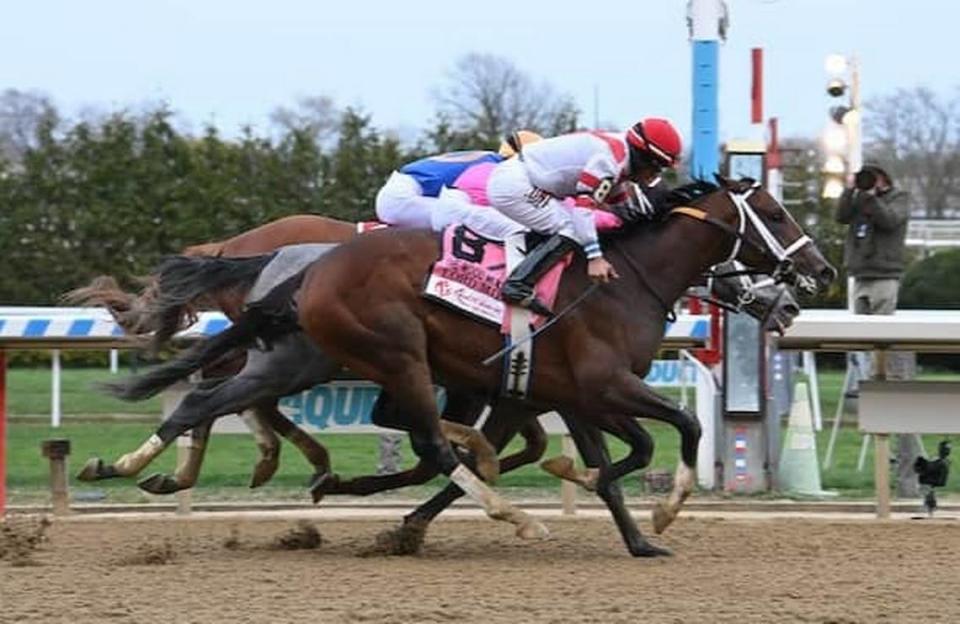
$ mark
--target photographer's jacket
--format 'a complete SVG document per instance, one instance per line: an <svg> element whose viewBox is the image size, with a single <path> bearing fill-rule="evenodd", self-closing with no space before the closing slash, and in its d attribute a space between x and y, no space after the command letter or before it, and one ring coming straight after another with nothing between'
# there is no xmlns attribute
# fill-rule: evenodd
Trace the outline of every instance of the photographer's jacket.
<svg viewBox="0 0 960 624"><path fill-rule="evenodd" d="M835 214L837 222L849 225L846 240L844 262L850 275L861 278L899 278L904 270L904 248L909 212L907 192L894 189L880 196L861 190L847 188L841 197Z"/></svg>

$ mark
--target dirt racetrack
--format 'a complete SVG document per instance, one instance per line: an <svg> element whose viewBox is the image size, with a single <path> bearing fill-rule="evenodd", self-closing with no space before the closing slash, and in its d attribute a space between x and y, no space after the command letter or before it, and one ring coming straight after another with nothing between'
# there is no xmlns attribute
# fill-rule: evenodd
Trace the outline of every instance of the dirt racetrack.
<svg viewBox="0 0 960 624"><path fill-rule="evenodd" d="M778 520L682 519L656 542L674 549L675 558L637 561L627 555L608 520L548 519L553 538L537 543L520 542L506 526L483 520L445 520L431 528L422 554L415 557L358 556L391 521L327 520L314 522L325 541L315 550L284 550L275 543L295 526L295 521L166 519L75 520L56 522L48 531L48 540L32 555L33 565L13 566L8 557L0 562L0 622L230 622L487 622L684 622L947 622L960 618L960 526L956 523Z"/></svg>

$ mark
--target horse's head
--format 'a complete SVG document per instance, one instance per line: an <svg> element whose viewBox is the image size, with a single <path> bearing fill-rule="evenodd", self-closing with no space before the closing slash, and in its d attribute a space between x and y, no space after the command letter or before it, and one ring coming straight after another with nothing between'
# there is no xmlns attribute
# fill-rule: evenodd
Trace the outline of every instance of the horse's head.
<svg viewBox="0 0 960 624"><path fill-rule="evenodd" d="M795 284L802 290L812 294L820 286L827 286L838 273L827 261L811 239L807 236L785 208L757 182L747 178L735 181L717 175L719 185L711 192L705 193L698 205L706 213L705 220L721 226L731 237L727 260L737 260L754 269L774 276L776 281Z"/></svg>
<svg viewBox="0 0 960 624"><path fill-rule="evenodd" d="M793 321L800 312L800 307L789 288L784 284L775 284L771 277L753 277L737 273L744 267L736 262L728 262L714 267L713 271L715 275L708 281L709 294L739 312L744 312L760 321L765 331L776 331L782 335L785 329L791 326Z"/></svg>

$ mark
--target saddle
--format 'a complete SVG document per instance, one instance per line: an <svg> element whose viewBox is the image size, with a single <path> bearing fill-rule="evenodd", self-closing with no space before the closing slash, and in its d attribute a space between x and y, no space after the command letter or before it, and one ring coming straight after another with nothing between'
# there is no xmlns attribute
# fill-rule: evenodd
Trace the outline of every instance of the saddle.
<svg viewBox="0 0 960 624"><path fill-rule="evenodd" d="M527 237L539 235L522 233L508 238L502 243L484 238L463 225L450 225L441 235L441 254L429 270L423 290L423 296L484 323L499 327L506 346L517 345L504 354L502 389L504 395L520 399L528 394L533 364L533 341L529 339L530 334L548 319L523 308L509 305L500 298L502 283L535 242ZM554 305L563 271L572 261L571 253L541 278L536 287L537 297L550 308Z"/></svg>
<svg viewBox="0 0 960 624"><path fill-rule="evenodd" d="M500 292L503 283L510 272L522 259L527 250L535 247L537 234L525 233L511 237L502 243L484 238L463 225L450 225L441 235L441 253L430 269L423 290L424 297L438 302L482 322L499 326L503 334L510 334L514 315L509 313L512 307L501 299ZM538 283L536 291L541 301L552 307L556 299L560 281L564 270L571 262L572 254L547 273ZM530 313L534 329L546 321L546 317Z"/></svg>

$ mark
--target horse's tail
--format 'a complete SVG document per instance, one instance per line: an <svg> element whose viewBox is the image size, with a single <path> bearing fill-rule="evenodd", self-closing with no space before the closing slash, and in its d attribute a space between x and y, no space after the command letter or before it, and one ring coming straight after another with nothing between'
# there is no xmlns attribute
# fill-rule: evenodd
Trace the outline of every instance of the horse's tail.
<svg viewBox="0 0 960 624"><path fill-rule="evenodd" d="M242 319L217 335L199 342L174 359L154 368L143 374L116 381L98 384L98 388L115 397L129 401L139 401L150 397L219 358L234 348L240 348L251 344L256 338L257 318Z"/></svg>
<svg viewBox="0 0 960 624"><path fill-rule="evenodd" d="M115 382L100 384L100 388L115 397L130 401L144 400L220 358L232 350L249 347L259 339L268 345L274 339L299 330L295 310L291 304L293 295L300 284L303 276L301 272L276 287L262 299L250 305L230 327L215 336L202 340L177 357L143 374Z"/></svg>
<svg viewBox="0 0 960 624"><path fill-rule="evenodd" d="M155 272L156 278L155 292L145 312L144 325L155 331L152 341L154 349L164 344L178 331L184 329L196 320L195 309L202 306L204 298L230 288L249 288L272 258L273 254L240 258L229 258L172 256L165 259Z"/></svg>
<svg viewBox="0 0 960 624"><path fill-rule="evenodd" d="M127 334L140 334L149 332L156 328L147 326L147 311L156 295L156 281L154 276L138 278L144 287L139 294L123 290L113 276L102 275L95 278L86 286L72 290L62 295L61 301L69 305L88 306L104 306Z"/></svg>

